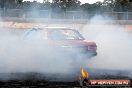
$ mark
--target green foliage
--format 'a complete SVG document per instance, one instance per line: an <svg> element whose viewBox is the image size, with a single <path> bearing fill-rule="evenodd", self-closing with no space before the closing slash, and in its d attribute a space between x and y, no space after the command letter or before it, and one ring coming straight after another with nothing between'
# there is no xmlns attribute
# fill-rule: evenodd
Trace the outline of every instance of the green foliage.
<svg viewBox="0 0 132 88"><path fill-rule="evenodd" d="M53 0L52 4L51 2L48 1L50 0L42 0L45 2L41 3L35 2L31 2L27 1L23 2L23 0L0 0L0 7L3 8L12 8L12 9L17 7L23 9L21 8L26 9L34 8L46 10L50 9L63 12L68 11L75 11L82 10L86 12L87 13L95 13L110 12L114 11L119 12L121 12L132 11L132 0L104 0L104 2L99 2L99 1L93 4L86 3L84 4L80 4L82 3L78 0ZM17 6L20 5L19 7Z"/></svg>
<svg viewBox="0 0 132 88"><path fill-rule="evenodd" d="M0 7L3 8L16 8L18 4L22 4L23 2L23 0L0 0Z"/></svg>

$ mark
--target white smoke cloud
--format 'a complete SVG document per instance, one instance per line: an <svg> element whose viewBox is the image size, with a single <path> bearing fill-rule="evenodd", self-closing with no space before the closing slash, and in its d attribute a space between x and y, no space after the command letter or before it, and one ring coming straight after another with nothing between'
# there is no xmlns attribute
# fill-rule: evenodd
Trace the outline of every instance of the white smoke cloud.
<svg viewBox="0 0 132 88"><path fill-rule="evenodd" d="M125 31L123 26L116 24L112 24L108 23L108 19L109 21L111 20L107 18L107 20L101 16L95 16L88 24L84 26L83 31L83 33L87 40L91 40L96 42L98 47L98 53L97 57L96 57L89 63L89 67L101 69L113 70L130 70L132 71L131 67L132 67L131 63L132 53L131 55L132 49L132 44L131 37L132 39L131 33L129 33ZM115 23L114 20L113 23Z"/></svg>
<svg viewBox="0 0 132 88"><path fill-rule="evenodd" d="M0 66L1 70L0 73L7 73L24 72L28 72L49 73L54 73L52 74L60 73L64 74L75 73L81 70L82 67L89 68L97 69L118 70L124 70L131 71L132 69L131 70L132 64L131 66L132 49L131 44L132 46L131 36L132 38L131 33L124 31L124 27L116 24L108 24L108 20L111 20L108 18L104 18L101 16L96 16L93 18L79 30L84 36L88 41L93 41L97 43L98 51L97 49L98 54L97 56L90 59L91 60L88 59L76 58L76 56L71 58L69 55L67 58L67 54L58 49L54 49L49 46L45 44L45 41L36 41L38 42L30 41L24 41L21 37L22 34L23 36L23 31L2 29L0 31L0 59L1 63ZM82 26L83 25L77 24L71 24L70 28L73 28ZM63 24L63 26L65 26L69 27L70 25L68 24ZM54 26L57 24L51 24L47 26L55 25ZM82 55L78 55L79 58ZM57 26L59 26L58 23Z"/></svg>

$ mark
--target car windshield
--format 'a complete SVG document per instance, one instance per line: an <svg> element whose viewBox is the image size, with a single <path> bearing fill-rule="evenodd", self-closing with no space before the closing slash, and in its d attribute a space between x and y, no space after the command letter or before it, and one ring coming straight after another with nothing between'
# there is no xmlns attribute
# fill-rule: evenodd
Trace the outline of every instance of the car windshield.
<svg viewBox="0 0 132 88"><path fill-rule="evenodd" d="M39 30L35 29L37 30L33 30L29 31L26 35L26 38L34 40L35 39L44 39L59 40L83 40L84 39L78 31L70 29L53 29L55 30L51 29L45 29L47 30L43 29L41 30L37 29Z"/></svg>
<svg viewBox="0 0 132 88"><path fill-rule="evenodd" d="M47 31L46 31L42 29L33 28L33 29L27 32L24 38L25 39L33 40L37 40L46 39L44 40L48 39L47 35Z"/></svg>

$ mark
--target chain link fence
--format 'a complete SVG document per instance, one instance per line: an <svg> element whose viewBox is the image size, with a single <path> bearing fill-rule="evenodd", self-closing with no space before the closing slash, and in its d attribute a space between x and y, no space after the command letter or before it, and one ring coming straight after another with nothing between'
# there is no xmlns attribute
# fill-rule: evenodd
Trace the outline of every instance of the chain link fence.
<svg viewBox="0 0 132 88"><path fill-rule="evenodd" d="M80 11L70 11L60 12L49 10L32 10L16 9L0 9L0 15L3 17L11 17L26 18L24 19L29 18L36 18L51 19L68 19L72 20L81 19L86 19L84 20L88 19L88 20L92 18L93 16L98 15L102 15L104 17L108 17L114 20L132 20L132 12L104 12L99 14L91 13Z"/></svg>

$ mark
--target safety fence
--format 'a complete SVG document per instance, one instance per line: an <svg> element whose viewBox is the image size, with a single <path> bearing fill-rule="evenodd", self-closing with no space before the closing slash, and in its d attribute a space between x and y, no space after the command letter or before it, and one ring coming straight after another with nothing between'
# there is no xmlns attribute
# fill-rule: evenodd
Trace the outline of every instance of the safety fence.
<svg viewBox="0 0 132 88"><path fill-rule="evenodd" d="M81 11L67 11L63 12L48 10L36 10L32 9L34 10L20 9L0 9L0 15L3 17L12 17L27 18L36 18L51 19L69 19L73 20L80 19L86 19L84 20L88 19L88 20L97 15L101 15L107 19L104 20L110 20L108 19L113 20L132 20L132 12L111 12L95 13L88 13L88 10L87 12Z"/></svg>

